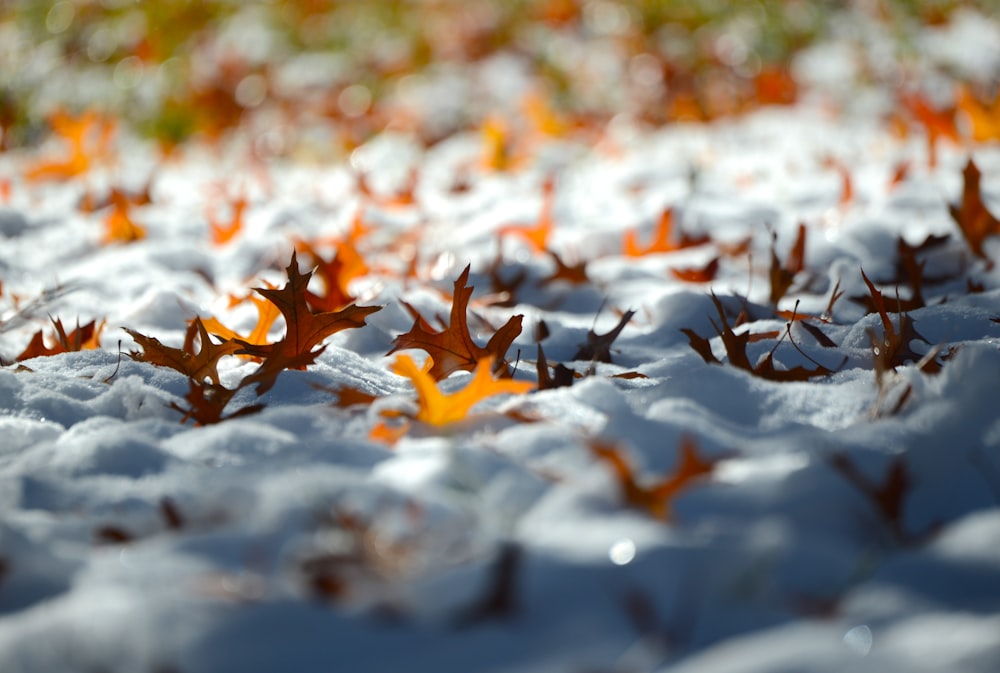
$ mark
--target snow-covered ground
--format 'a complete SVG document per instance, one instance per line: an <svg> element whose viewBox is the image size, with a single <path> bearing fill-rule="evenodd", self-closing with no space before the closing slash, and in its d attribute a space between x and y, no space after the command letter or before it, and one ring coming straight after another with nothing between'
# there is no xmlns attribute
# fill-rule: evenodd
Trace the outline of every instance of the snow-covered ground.
<svg viewBox="0 0 1000 673"><path fill-rule="evenodd" d="M0 212L1 348L7 365L0 370L0 672L424 671L925 672L1000 670L1000 271L1000 239L986 237L982 257L974 254L947 206L963 204L971 158L980 171L985 207L1000 214L1000 145L938 141L933 167L922 132L901 137L885 119L886 98L838 109L821 87L794 107L766 108L739 118L649 130L619 119L597 142L549 141L517 171L483 170L483 136L460 133L426 150L404 133L383 133L341 165L248 164L246 148L186 149L168 162L122 131L115 162L72 181L29 181L22 176L43 157L60 157L61 144L0 155L8 192ZM361 327L338 331L308 369L283 371L265 393L240 386L218 424L184 422L190 379L176 370L136 360L135 332L180 348L190 319L214 317L244 336L257 324L251 288L284 286L295 241L310 241L328 259L359 218L367 229L354 241L368 269L349 288L359 305L381 307ZM547 359L583 374L568 386L488 397L463 419L442 426L398 417L419 409L412 381L393 372L400 353L423 361L421 349L390 351L415 322L404 301L433 324L450 313L455 281L471 264L468 324L479 347L515 314L524 326L506 355L517 380L538 384L538 342ZM136 242L104 244L108 207L85 213L78 201L114 187L137 193L150 184L150 200L128 211L146 234ZM67 329L101 321L100 348L14 361L39 329L51 334L50 315ZM910 336L896 300L914 297L913 274L899 241L914 247L923 305L906 311L918 335L888 363L875 345L887 332L864 276L881 289L891 329ZM830 370L794 381L769 380L735 365L719 331L760 334L745 347L752 367L772 352L774 370ZM708 240L676 252L624 255L628 231L645 251L667 209L679 234ZM535 227L546 211L554 224L545 246L569 265L585 263L586 282L551 279L557 262L516 230ZM632 310L605 363L577 358L590 333L609 333ZM229 242L212 243L209 219L228 220L239 197L247 200L240 229ZM220 384L234 390L257 363L229 354L218 362ZM376 396L372 403L336 406L344 387ZM717 260L712 282L685 281L673 272L700 271ZM784 269L792 283L774 307L772 276ZM447 393L463 389L471 374L459 371L438 384ZM398 199L412 174L418 176L412 199ZM681 487L668 497L655 491L674 477ZM791 260L802 223L801 265ZM712 355L698 352L699 337L709 338ZM298 253L303 274L314 259ZM285 333L279 317L269 341Z"/></svg>

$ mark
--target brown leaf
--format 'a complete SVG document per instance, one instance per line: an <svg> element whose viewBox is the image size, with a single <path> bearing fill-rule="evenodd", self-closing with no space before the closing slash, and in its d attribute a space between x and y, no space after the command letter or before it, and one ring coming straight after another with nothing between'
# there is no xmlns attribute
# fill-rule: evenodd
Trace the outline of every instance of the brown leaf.
<svg viewBox="0 0 1000 673"><path fill-rule="evenodd" d="M99 338L104 326L104 321L98 322L93 320L81 327L78 321L76 328L71 332L67 334L61 320L49 317L55 331L54 336L55 344L51 347L46 345L42 330L35 333L28 345L14 360L19 362L36 357L56 355L61 353L95 349L99 347Z"/></svg>
<svg viewBox="0 0 1000 673"><path fill-rule="evenodd" d="M537 355L536 367L538 379L538 390L544 390L562 387L569 387L574 383L575 377L575 372L562 364L556 364L552 369L553 373L549 374L549 367L547 359L542 348L541 344L537 344L538 356Z"/></svg>
<svg viewBox="0 0 1000 673"><path fill-rule="evenodd" d="M282 289L255 288L256 292L274 304L283 315L286 325L285 337L273 344L257 345L242 342L240 352L268 359L278 354L287 365L300 361L309 354L318 355L313 349L331 335L344 329L362 327L367 316L380 310L378 306L363 307L351 305L338 311L314 313L310 310L307 301L307 287L313 272L300 273L295 251L286 270L289 280ZM304 369L306 365L299 365L294 368Z"/></svg>
<svg viewBox="0 0 1000 673"><path fill-rule="evenodd" d="M817 376L831 375L834 371L815 362L816 368L810 369L800 366L789 369L776 369L773 360L773 350L768 353L755 365L751 364L746 349L753 336L747 332L737 334L732 330L721 302L713 292L711 296L720 320L721 327L712 321L717 333L722 339L730 364L761 378L778 382L797 381L804 381ZM688 337L690 346L701 355L706 364L722 364L712 352L709 340L688 329L680 330ZM786 334L790 336L790 330L786 328Z"/></svg>
<svg viewBox="0 0 1000 673"><path fill-rule="evenodd" d="M193 420L196 426L203 426L215 424L229 419L258 412L264 408L263 404L250 405L228 415L223 415L226 407L240 387L231 390L217 383L189 378L189 392L185 397L186 407L173 402L169 406L173 409L183 414L181 421Z"/></svg>
<svg viewBox="0 0 1000 673"><path fill-rule="evenodd" d="M480 347L472 340L467 321L468 304L474 288L467 285L471 266L467 266L454 283L454 293L448 326L442 332L434 331L430 324L410 307L411 313L415 315L414 325L409 331L396 337L392 348L387 355L400 350L415 348L426 351L434 361L429 373L436 380L440 380L457 370L473 371L482 358L492 358L496 372L506 371L505 355L508 349L522 329L522 315L515 315L491 337L485 347Z"/></svg>
<svg viewBox="0 0 1000 673"><path fill-rule="evenodd" d="M674 268L670 269L672 275L677 279L685 282L698 283L702 283L709 282L715 279L719 267L720 259L717 257L708 262L706 266L698 268Z"/></svg>
<svg viewBox="0 0 1000 673"><path fill-rule="evenodd" d="M608 363L612 362L610 350L611 346L629 321L635 315L635 311L628 310L623 315L616 327L606 334L599 335L592 329L587 332L587 343L582 345L572 359L594 361Z"/></svg>
<svg viewBox="0 0 1000 673"><path fill-rule="evenodd" d="M840 473L869 499L890 527L897 539L904 541L907 537L903 524L903 504L912 487L909 472L901 456L896 456L892 461L882 483L876 483L869 479L845 454L835 453L830 460L831 466Z"/></svg>
<svg viewBox="0 0 1000 673"><path fill-rule="evenodd" d="M910 344L915 339L928 343L926 339L916 331L911 317L906 312L898 312L898 327L893 325L885 306L884 297L862 270L862 277L869 290L871 301L880 317L883 329L881 337L876 337L874 331L870 333L875 361L876 376L884 372L895 368L908 362L921 362L922 356L911 349ZM922 371L933 373L940 371L941 365L932 357L922 365Z"/></svg>
<svg viewBox="0 0 1000 673"><path fill-rule="evenodd" d="M806 226L800 223L796 240L791 249L783 266L775 251L773 241L771 249L771 264L769 272L770 286L770 301L773 306L777 306L778 302L783 298L793 283L795 275L804 269L805 263Z"/></svg>
<svg viewBox="0 0 1000 673"><path fill-rule="evenodd" d="M124 328L142 349L142 352L133 351L129 354L134 360L171 368L198 382L202 382L207 378L218 387L220 383L217 367L219 361L223 356L235 354L242 346L234 340L226 340L216 345L211 339L207 330L200 318L196 317L189 325L188 335L182 348L167 347L156 339L142 334L128 328ZM195 333L199 337L200 347L197 353L193 353L193 342Z"/></svg>

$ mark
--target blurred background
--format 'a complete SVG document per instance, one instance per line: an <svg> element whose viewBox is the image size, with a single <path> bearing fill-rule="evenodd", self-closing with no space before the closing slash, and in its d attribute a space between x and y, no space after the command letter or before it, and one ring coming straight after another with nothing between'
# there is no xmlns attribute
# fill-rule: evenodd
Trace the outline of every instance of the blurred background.
<svg viewBox="0 0 1000 673"><path fill-rule="evenodd" d="M1000 1L827 0L636 0L628 3L611 0L146 0L0 0L0 149L32 146L46 137L54 114L97 111L169 151L191 139L219 142L237 133L253 139L254 151L262 157L335 159L387 128L412 133L428 146L457 132L474 129L502 144L509 135L562 136L591 133L620 118L643 127L727 117L764 105L789 104L818 90L836 107L869 88L889 93L885 100L913 99L939 115L956 105L954 83L987 110L996 103L1000 51L968 53L963 33L997 29L981 17L1000 14Z"/></svg>

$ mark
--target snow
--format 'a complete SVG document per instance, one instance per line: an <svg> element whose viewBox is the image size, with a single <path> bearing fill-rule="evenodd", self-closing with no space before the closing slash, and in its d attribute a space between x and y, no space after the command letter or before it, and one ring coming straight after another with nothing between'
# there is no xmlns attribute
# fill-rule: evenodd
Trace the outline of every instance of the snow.
<svg viewBox="0 0 1000 673"><path fill-rule="evenodd" d="M38 358L0 368L0 672L61 671L520 671L656 671L673 673L994 672L1000 669L1000 429L996 409L1000 364L1000 271L970 255L947 211L960 197L967 149L941 143L936 167L928 167L923 138L895 138L873 114L834 113L823 97L712 124L617 129L616 151L553 141L532 165L511 174L477 175L469 192L451 194L451 181L480 150L479 137L459 134L425 151L403 132L380 135L338 167L275 163L248 172L238 146L216 157L194 151L154 170L152 152L129 136L130 164L93 179L139 186L154 174L154 202L135 211L150 235L132 244L102 246L100 216L78 213L81 183L32 185L18 177L31 155L0 153L0 175L13 177L11 199L0 211L1 350L10 362L51 314L68 324L106 318L101 349ZM188 392L184 375L127 357L137 347L122 326L178 346L189 318L216 316L239 332L253 327L253 311L229 306L226 295L281 282L294 240L345 232L360 206L373 228L372 272L353 286L361 304L382 306L363 328L338 333L308 371L285 371L264 396L243 388L228 410L263 402L261 412L197 428L170 407ZM474 313L493 327L524 313L526 326L509 353L521 380L534 380L534 328L544 318L546 357L584 372L589 362L569 362L589 331L608 332L626 309L637 311L612 348L613 361L571 386L485 400L470 419L442 428L415 426L392 446L370 436L385 410L415 408L411 385L389 370L393 338L413 324L401 299L428 316L448 314L451 282L471 262ZM769 246L785 254L801 222L807 222L806 269L778 308L821 313L837 281L845 294L821 329L838 347L825 349L796 324L773 354L779 368L826 366L835 373L799 382L770 382L730 365L706 364L680 330L714 336L712 290L733 314L746 309L751 333L786 330L767 305ZM948 244L926 253L928 277L968 268L950 282L925 288L928 306L911 312L917 331L949 357L937 376L908 363L889 375L887 398L879 398L868 335L882 320L848 299L867 295L860 269L874 278L892 277L897 236L913 244L947 232ZM717 465L678 494L666 522L626 503L613 473L589 448L597 439L618 445L645 484L673 473L686 438ZM724 257L712 284L683 284L667 270L701 266L719 253L710 246L634 259L619 254L622 232L637 229L645 242L668 205L684 231L730 242L751 239L751 256ZM499 229L538 219L543 179L557 169L552 248L568 260L588 260L589 286L541 285L555 263ZM245 229L225 248L207 244L207 213L227 186L242 185L250 201ZM796 66L832 97L857 66L846 43L811 50ZM944 63L972 67L954 38L985 41L995 34L963 12L949 32L928 33L926 44ZM903 461L908 481L897 523L838 466L844 460L876 487ZM350 171L364 170L375 192L393 193L413 165L421 171L416 208L379 206L355 193ZM498 254L528 275L514 307L486 306L490 265ZM974 148L988 208L1000 213L1000 152L995 142ZM402 281L404 262L390 245L418 233L424 277ZM370 407L337 408L328 390L348 385L379 396ZM482 68L511 89L522 85L517 63L498 60ZM233 356L219 366L223 384L235 385L254 365ZM841 176L822 162L829 156L850 170L855 196L841 204ZM900 158L914 165L906 182L892 189L888 180ZM749 345L752 363L774 347L772 339ZM22 311L9 302L14 294L41 304ZM966 276L985 284L983 293L966 293ZM440 385L454 391L468 376L461 372ZM317 66L302 62L300 79L319 76ZM725 361L722 339L712 338L712 353ZM449 88L447 77L413 86ZM479 344L493 332L475 321ZM644 378L610 378L633 370ZM448 106L441 95L423 104Z"/></svg>

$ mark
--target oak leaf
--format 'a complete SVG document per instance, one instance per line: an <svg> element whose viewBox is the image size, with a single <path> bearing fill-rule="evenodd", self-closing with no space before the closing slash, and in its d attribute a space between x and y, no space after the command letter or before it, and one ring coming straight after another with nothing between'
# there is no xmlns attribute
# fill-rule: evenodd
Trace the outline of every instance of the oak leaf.
<svg viewBox="0 0 1000 673"><path fill-rule="evenodd" d="M1000 220L987 209L982 199L980 183L981 179L981 172L970 157L963 171L963 188L961 201L957 206L949 204L949 211L966 240L973 253L980 258L987 258L983 247L986 237L1000 234Z"/></svg>
<svg viewBox="0 0 1000 673"><path fill-rule="evenodd" d="M755 364L751 364L746 348L754 338L749 332L735 333L730 325L721 302L713 292L711 296L720 320L721 326L712 321L713 326L723 342L730 364L761 378L778 382L795 381L805 381L813 377L831 375L834 371L806 357L816 365L816 369L808 369L802 366L798 366L791 369L776 369L773 359L774 348ZM712 351L710 341L690 329L684 328L680 330L688 337L689 344L702 358L708 364L721 364ZM785 333L791 340L790 323L787 323ZM805 355L793 341L796 350ZM782 342L775 343L775 348Z"/></svg>
<svg viewBox="0 0 1000 673"><path fill-rule="evenodd" d="M19 362L36 357L54 355L67 352L74 352L99 348L100 335L104 327L105 321L98 322L93 320L82 326L77 322L76 328L68 334L60 319L50 318L54 329L55 344L48 346L41 330L35 333L28 345L15 359Z"/></svg>
<svg viewBox="0 0 1000 673"><path fill-rule="evenodd" d="M874 331L869 330L875 362L876 377L907 362L921 362L921 370L928 373L937 373L941 368L940 363L933 357L926 359L913 351L910 345L914 339L927 343L926 339L916 331L913 320L906 312L899 312L897 320L898 325L894 325L887 312L884 297L862 270L862 277L869 290L872 303L880 317L883 329L880 337L875 335Z"/></svg>
<svg viewBox="0 0 1000 673"><path fill-rule="evenodd" d="M770 302L774 307L783 298L793 283L795 275L804 269L806 234L806 226L800 223L796 239L784 264L782 264L776 253L773 240L771 248L771 263L769 271L770 289Z"/></svg>
<svg viewBox="0 0 1000 673"><path fill-rule="evenodd" d="M572 360L587 360L608 363L612 363L610 348L621 332L634 315L636 311L628 310L622 316L618 324L610 331L600 336L592 329L587 332L587 342L581 345Z"/></svg>
<svg viewBox="0 0 1000 673"><path fill-rule="evenodd" d="M668 208L663 211L659 220L652 240L645 246L639 245L637 233L633 230L625 232L623 243L623 253L627 256L637 257L657 253L671 252L707 243L710 239L706 236L692 236L682 232L676 242L673 239L674 211Z"/></svg>
<svg viewBox="0 0 1000 673"><path fill-rule="evenodd" d="M248 334L242 335L227 327L214 317L203 320L203 324L210 333L220 337L225 340L236 340L256 346L266 345L268 341L268 335L275 321L280 314L277 306L266 299L250 295L241 301L250 301L255 307L258 316L256 324ZM248 355L240 355L247 359L253 357ZM275 289L272 285L265 283L271 289ZM238 303L242 300L238 299L234 301Z"/></svg>
<svg viewBox="0 0 1000 673"><path fill-rule="evenodd" d="M597 442L591 443L591 449L597 458L609 464L617 480L627 504L646 511L656 518L667 520L672 519L671 508L672 502L679 492L697 480L711 474L718 459L706 459L698 455L697 446L691 437L684 437L679 445L677 462L671 475L657 483L647 486L640 483L633 469L623 455L621 448L605 443Z"/></svg>
<svg viewBox="0 0 1000 673"><path fill-rule="evenodd" d="M868 477L843 453L834 453L830 459L831 466L868 498L883 518L898 541L905 541L908 537L904 528L903 513L904 500L912 488L912 481L906 465L901 457L897 456L891 462L882 483L876 483Z"/></svg>
<svg viewBox="0 0 1000 673"><path fill-rule="evenodd" d="M548 240L554 228L553 210L554 202L555 180L551 176L542 184L543 196L542 209L535 224L530 226L514 225L502 228L499 233L503 236L511 234L518 236L527 242L534 251L540 253L545 252L548 248Z"/></svg>
<svg viewBox="0 0 1000 673"><path fill-rule="evenodd" d="M523 315L515 315L490 338L485 347L480 347L472 340L467 323L467 309L474 287L467 286L471 266L467 266L454 283L454 291L448 327L442 331L434 331L428 322L413 309L407 306L414 319L414 324L409 331L396 337L392 348L387 355L403 349L417 348L426 351L434 361L429 375L437 381L458 370L473 371L483 358L491 358L498 372L506 369L504 358L510 346L521 331Z"/></svg>
<svg viewBox="0 0 1000 673"><path fill-rule="evenodd" d="M491 357L485 357L479 360L467 384L459 391L449 394L442 393L438 388L435 379L427 370L420 368L408 355L398 355L392 368L395 373L410 379L416 390L418 398L418 411L413 417L417 420L434 426L441 426L456 422L466 418L471 408L485 398L501 394L522 394L536 387L530 382L501 378L494 378Z"/></svg>
<svg viewBox="0 0 1000 673"><path fill-rule="evenodd" d="M234 354L242 347L237 341L226 340L219 344L213 342L201 318L196 317L189 325L184 344L181 348L166 346L155 338L144 335L128 328L123 328L136 342L142 348L141 352L133 351L129 354L134 360L171 368L190 378L194 382L202 382L207 378L216 386L221 385L217 368L220 359L225 356ZM194 353L194 342L196 336L199 341L199 351Z"/></svg>
<svg viewBox="0 0 1000 673"><path fill-rule="evenodd" d="M381 309L376 306L366 307L351 305L338 311L331 312L313 313L307 303L307 289L312 272L303 273L299 271L297 257L294 251L286 272L289 280L283 288L254 288L257 293L275 305L284 317L286 325L285 336L276 343L259 345L237 340L240 347L239 352L267 359L277 357L287 364L286 368L305 369L302 358L310 354L319 355L314 349L330 336L341 330L363 326L367 316Z"/></svg>

